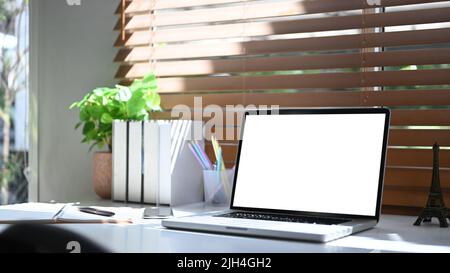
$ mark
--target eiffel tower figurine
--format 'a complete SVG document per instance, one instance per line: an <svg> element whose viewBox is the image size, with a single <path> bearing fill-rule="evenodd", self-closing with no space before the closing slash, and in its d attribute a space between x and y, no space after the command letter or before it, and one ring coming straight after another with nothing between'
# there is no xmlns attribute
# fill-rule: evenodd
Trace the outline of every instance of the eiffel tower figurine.
<svg viewBox="0 0 450 273"><path fill-rule="evenodd" d="M440 184L439 169L439 146L436 142L433 147L433 170L432 181L428 198L426 206L422 211L418 218L413 225L419 226L423 220L423 222L431 222L432 217L437 217L440 223L440 227L448 227L447 218L450 218L450 214L448 209L446 208Z"/></svg>

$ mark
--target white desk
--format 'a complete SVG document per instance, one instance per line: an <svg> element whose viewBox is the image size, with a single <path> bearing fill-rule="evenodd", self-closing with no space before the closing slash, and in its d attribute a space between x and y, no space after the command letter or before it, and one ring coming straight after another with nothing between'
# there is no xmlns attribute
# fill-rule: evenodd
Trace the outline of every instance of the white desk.
<svg viewBox="0 0 450 273"><path fill-rule="evenodd" d="M266 239L183 231L165 229L160 224L160 220L143 220L130 225L94 224L64 224L58 226L81 234L114 252L223 252L227 253L236 252L360 252L450 252L450 228L440 228L437 224L417 227L412 225L416 217L383 215L377 227L354 235L324 244L283 240ZM175 209L175 214L190 212L199 212L211 210L200 204L196 204ZM0 231L7 227L0 225ZM107 207L112 204L104 203Z"/></svg>

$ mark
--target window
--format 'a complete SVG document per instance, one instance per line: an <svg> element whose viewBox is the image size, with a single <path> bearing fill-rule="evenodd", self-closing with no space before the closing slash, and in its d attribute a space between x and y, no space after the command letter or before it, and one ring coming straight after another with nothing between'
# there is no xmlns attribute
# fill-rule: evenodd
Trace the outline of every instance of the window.
<svg viewBox="0 0 450 273"><path fill-rule="evenodd" d="M119 48L115 61L120 65L116 77L124 85L152 70L157 74L163 106L166 112L154 117L170 118L170 110L180 104L196 107L194 97L201 97L203 106L214 104L223 107L236 104L277 105L281 107L386 106L393 110L385 184L384 210L407 213L425 205L431 178L432 154L431 146L437 141L441 146L441 183L445 193L450 189L450 65L450 1L412 0L379 1L353 0L276 1L270 0L236 1L229 0L153 1L134 0L121 2L117 10L118 21L116 27L119 34L115 45ZM234 164L236 153L236 141L225 139L225 156L229 165ZM450 204L450 196L446 195L446 199ZM211 118L206 112L205 119Z"/></svg>
<svg viewBox="0 0 450 273"><path fill-rule="evenodd" d="M26 202L28 197L28 184L26 176L26 171L28 152L27 132L28 94L27 76L28 70L28 1L22 0L0 0L0 120L0 146L2 151L0 161L0 187L1 191L0 198L0 204L17 203Z"/></svg>

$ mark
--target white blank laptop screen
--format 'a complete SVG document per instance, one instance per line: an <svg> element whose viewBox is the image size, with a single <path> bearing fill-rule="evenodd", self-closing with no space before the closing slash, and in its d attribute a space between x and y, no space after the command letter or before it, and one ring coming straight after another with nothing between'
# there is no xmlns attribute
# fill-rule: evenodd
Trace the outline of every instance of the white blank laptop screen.
<svg viewBox="0 0 450 273"><path fill-rule="evenodd" d="M375 216L376 210L385 122L385 113L371 113L369 114L299 114L277 115L248 115L246 118L233 206L239 207L299 211L370 216Z"/></svg>

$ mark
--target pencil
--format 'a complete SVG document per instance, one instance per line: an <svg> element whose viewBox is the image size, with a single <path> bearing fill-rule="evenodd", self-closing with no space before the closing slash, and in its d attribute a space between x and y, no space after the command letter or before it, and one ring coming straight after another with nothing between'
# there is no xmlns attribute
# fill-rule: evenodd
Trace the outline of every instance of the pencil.
<svg viewBox="0 0 450 273"><path fill-rule="evenodd" d="M205 164L210 170L213 169L213 165L211 161L205 152L203 148L199 145L197 141L194 140L194 144L197 149L198 150L205 161Z"/></svg>
<svg viewBox="0 0 450 273"><path fill-rule="evenodd" d="M229 182L228 175L225 164L223 159L222 150L220 146L218 148L218 156L219 158L217 167L218 171L220 174L220 180L221 182L227 197L229 197L231 193L231 191L229 187Z"/></svg>
<svg viewBox="0 0 450 273"><path fill-rule="evenodd" d="M195 150L192 144L190 143L188 143L188 145L191 151L194 155L198 162L199 162L203 169L207 169L203 162L199 157L199 156Z"/></svg>
<svg viewBox="0 0 450 273"><path fill-rule="evenodd" d="M205 169L209 169L209 166L206 159L203 156L200 150L200 148L195 142L191 141L189 143L191 144L196 152L197 155L202 162L202 165L205 166Z"/></svg>
<svg viewBox="0 0 450 273"><path fill-rule="evenodd" d="M219 160L218 155L218 146L219 146L216 139L215 138L213 134L211 137L211 140L214 152L216 159L217 162Z"/></svg>

